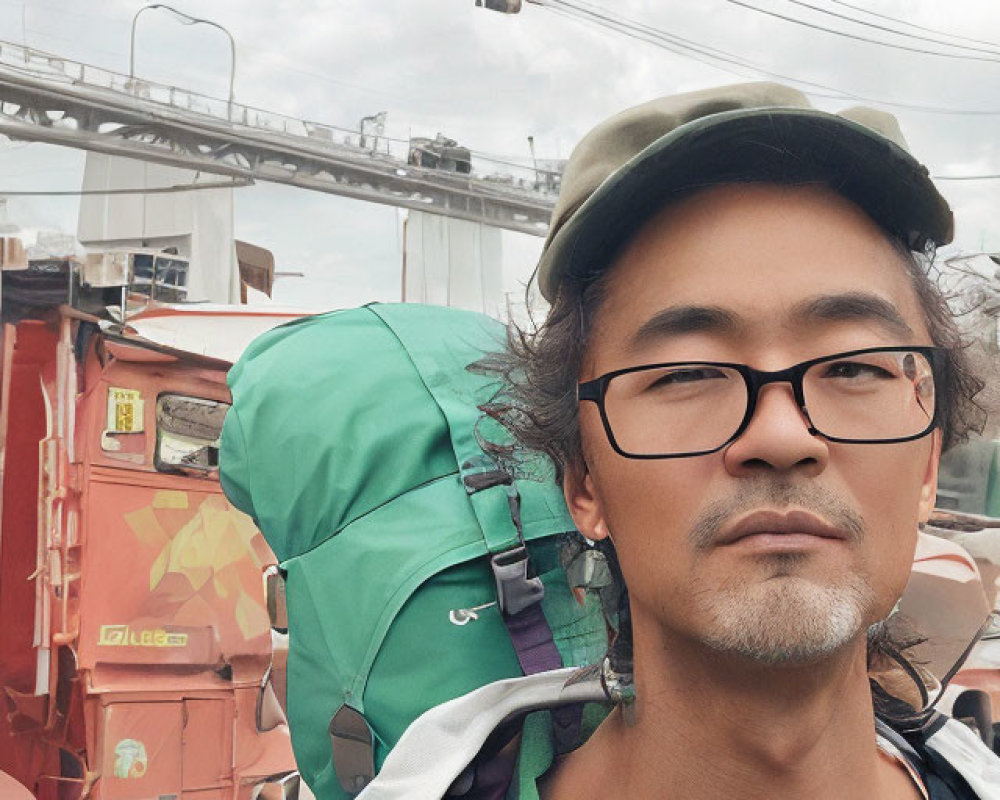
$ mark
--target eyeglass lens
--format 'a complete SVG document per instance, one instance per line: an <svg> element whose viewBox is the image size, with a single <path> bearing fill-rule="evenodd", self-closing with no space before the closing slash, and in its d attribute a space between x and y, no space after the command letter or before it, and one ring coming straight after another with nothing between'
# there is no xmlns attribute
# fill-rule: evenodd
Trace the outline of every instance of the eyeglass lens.
<svg viewBox="0 0 1000 800"><path fill-rule="evenodd" d="M742 426L750 401L747 381L738 369L704 363L688 363L623 373L611 378L603 400L607 422L620 449L634 455L665 455L710 451L726 443ZM836 356L810 366L801 377L806 412L814 428L829 438L869 442L885 441L915 436L925 431L934 417L935 397L933 372L929 359L920 352L898 350Z"/></svg>

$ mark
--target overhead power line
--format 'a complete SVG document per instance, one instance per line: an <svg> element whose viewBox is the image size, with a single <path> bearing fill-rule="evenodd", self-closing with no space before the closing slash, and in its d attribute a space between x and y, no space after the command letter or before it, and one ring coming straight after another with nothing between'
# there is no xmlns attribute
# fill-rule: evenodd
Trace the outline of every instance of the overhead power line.
<svg viewBox="0 0 1000 800"><path fill-rule="evenodd" d="M840 0L829 0L837 5L867 14L871 16L904 25L911 28L976 44L982 44L994 47L1000 48L1000 43L972 38L949 33L932 28L919 25L903 19L883 14Z"/></svg>
<svg viewBox="0 0 1000 800"><path fill-rule="evenodd" d="M241 188L255 185L254 179L236 179L231 181L215 181L199 183L195 182L184 184L156 187L82 190L4 190L0 192L0 196L39 196L43 197L72 196L128 195L165 194L214 189L220 189Z"/></svg>
<svg viewBox="0 0 1000 800"><path fill-rule="evenodd" d="M807 85L827 91L836 92L839 97L848 96L835 88L800 80L783 74L767 70L726 51L683 38L621 16L601 7L590 4L578 4L564 0L534 0L538 4L564 16L604 27L638 40L649 43L678 54L742 76L749 72Z"/></svg>
<svg viewBox="0 0 1000 800"><path fill-rule="evenodd" d="M711 48L623 17L594 4L579 0L580 5L564 0L532 0L537 4L562 16L598 25L670 51L737 74L742 74L746 71L833 93L823 94L814 91L808 92L814 96L830 97L834 99L848 99L880 105L932 113L959 115L1000 115L1000 110L978 111L940 108L873 99L824 85L795 78L768 70L716 48ZM974 181L999 179L1000 175L985 174L964 176L933 176L936 180L957 181Z"/></svg>
<svg viewBox="0 0 1000 800"><path fill-rule="evenodd" d="M1000 63L1000 58L994 57L970 55L943 52L883 41L826 27L821 25L766 9L741 0L723 0L727 3L811 29L853 40L920 54L953 59Z"/></svg>
<svg viewBox="0 0 1000 800"><path fill-rule="evenodd" d="M771 70L731 53L690 40L626 17L601 6L581 0L533 0L533 2L563 16L602 27L686 57L744 77L749 73L757 77L762 76L798 85L814 96L861 102L898 109L954 116L999 116L1000 109L961 109L906 103L875 98L817 82L806 80Z"/></svg>
<svg viewBox="0 0 1000 800"><path fill-rule="evenodd" d="M752 68L734 54L677 36L628 19L597 6L586 7L562 0L541 0L540 4L564 16L598 24L628 36L717 67L719 61L744 69ZM773 73L777 77L786 77Z"/></svg>
<svg viewBox="0 0 1000 800"><path fill-rule="evenodd" d="M967 181L990 180L1000 180L1000 173L996 174L966 175L951 176L947 175L934 175L932 176L934 180L946 181Z"/></svg>
<svg viewBox="0 0 1000 800"><path fill-rule="evenodd" d="M800 0L786 0L791 4L855 24L889 33L906 38L958 49L984 53L1000 57L1000 46L992 46L988 48L970 46L946 41L937 37L923 36L883 25L862 20L852 16L835 12Z"/></svg>

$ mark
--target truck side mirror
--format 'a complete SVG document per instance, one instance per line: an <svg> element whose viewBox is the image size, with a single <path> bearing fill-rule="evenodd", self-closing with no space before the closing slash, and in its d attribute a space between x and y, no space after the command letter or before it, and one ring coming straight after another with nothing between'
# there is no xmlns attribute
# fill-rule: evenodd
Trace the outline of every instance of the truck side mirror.
<svg viewBox="0 0 1000 800"><path fill-rule="evenodd" d="M271 627L282 633L288 633L288 622L286 602L285 583L282 574L277 566L271 565L264 571L265 593L267 606Z"/></svg>

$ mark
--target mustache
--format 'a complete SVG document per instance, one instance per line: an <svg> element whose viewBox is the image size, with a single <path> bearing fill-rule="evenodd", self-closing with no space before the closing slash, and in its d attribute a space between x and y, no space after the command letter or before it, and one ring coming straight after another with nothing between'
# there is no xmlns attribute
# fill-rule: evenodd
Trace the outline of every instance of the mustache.
<svg viewBox="0 0 1000 800"><path fill-rule="evenodd" d="M794 508L813 513L837 528L847 533L850 542L860 541L866 535L866 526L862 515L834 492L823 487L762 478L756 481L745 484L732 496L711 502L699 514L692 525L689 535L692 544L698 551L710 548L718 538L722 529L736 517L761 509L784 510Z"/></svg>

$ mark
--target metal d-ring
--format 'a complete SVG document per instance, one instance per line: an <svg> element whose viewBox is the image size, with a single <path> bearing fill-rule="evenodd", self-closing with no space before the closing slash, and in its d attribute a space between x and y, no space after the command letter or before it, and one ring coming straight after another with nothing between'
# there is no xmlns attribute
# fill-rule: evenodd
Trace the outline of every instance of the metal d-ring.
<svg viewBox="0 0 1000 800"><path fill-rule="evenodd" d="M497 601L493 601L488 603L470 608L460 609L454 609L449 612L449 619L452 624L459 626L463 626L474 620L478 620L479 616L479 612L487 608L497 605Z"/></svg>

